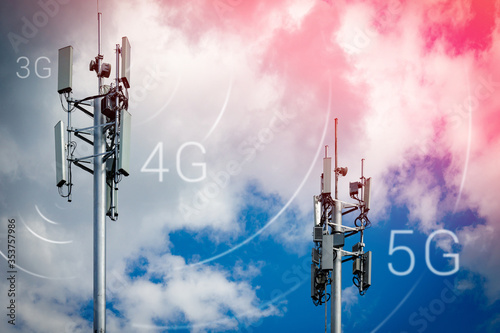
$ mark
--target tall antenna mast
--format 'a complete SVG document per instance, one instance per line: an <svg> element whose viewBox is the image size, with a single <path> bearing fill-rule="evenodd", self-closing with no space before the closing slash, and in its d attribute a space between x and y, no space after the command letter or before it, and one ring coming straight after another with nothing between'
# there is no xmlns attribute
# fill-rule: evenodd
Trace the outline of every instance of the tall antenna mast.
<svg viewBox="0 0 500 333"><path fill-rule="evenodd" d="M338 118L335 118L334 129L335 133L335 165L334 170L337 170L338 166L338 145L337 132L338 122ZM339 173L335 172L335 199L338 199L338 174Z"/></svg>
<svg viewBox="0 0 500 333"><path fill-rule="evenodd" d="M365 179L362 173L361 182L350 183L350 197L359 202L354 204L338 200L338 175L346 176L348 169L344 167L338 167L338 148L337 131L338 119L335 118L335 165L333 171L331 165L331 159L328 155L327 145L325 149L325 156L323 160L323 168L321 194L313 197L314 207L314 217L313 240L315 245L312 251L311 278L311 297L315 305L325 304L325 332L327 324L326 307L327 301L331 298L331 333L342 333L341 319L342 315L341 301L342 281L342 262L353 260L354 283L362 296L371 284L371 252L364 253L363 233L365 228L369 227L370 223L366 215L369 209L370 178ZM360 209L360 214L354 221L354 228L342 225L342 216ZM356 234L360 232L360 240L352 248L352 252L344 251L345 238ZM335 174L335 200L331 196L331 186L332 170ZM326 293L326 286L329 282L331 286L331 294ZM359 195L359 189L362 189L361 199ZM342 212L343 208L348 210Z"/></svg>
<svg viewBox="0 0 500 333"><path fill-rule="evenodd" d="M103 85L103 79L110 77L111 65L103 62L101 34L102 14L99 10L99 1L97 1L98 39L97 56L90 62L89 70L96 72L98 81L97 88L97 95L78 100L72 99L72 60L73 48L69 46L59 50L58 73L58 91L62 99L63 95L68 103L68 113L67 142L64 138L64 125L61 120L55 127L56 141L56 182L60 194L71 202L72 176L72 165L77 166L93 175L93 263L94 333L106 333L106 215L115 222L118 218L117 201L118 184L123 176L129 176L129 159L131 116L128 112L128 88L130 88L130 44L127 37L122 37L122 46L116 43L116 73L115 84ZM71 126L71 114L76 108L93 118L93 126L84 128L75 128ZM72 141L72 134L87 143L93 145L93 156L75 157L76 142ZM63 194L63 186L67 186L67 195ZM120 74L120 55L122 60L121 75ZM84 107L93 107L93 112Z"/></svg>
<svg viewBox="0 0 500 333"><path fill-rule="evenodd" d="M93 287L94 307L94 332L105 332L106 324L106 297L105 293L106 285L106 239L105 206L104 200L105 192L105 175L104 164L98 156L102 156L105 151L105 143L102 137L103 133L100 126L105 122L102 115L101 108L101 97L94 99L94 180L94 192L93 196L94 204L94 211L93 215L94 221L93 229L94 233L93 237L94 241L93 257L94 275ZM103 56L101 53L101 23L102 13L98 12L98 55L96 59L98 72L99 74L101 70ZM97 95L101 95L102 91L102 76L98 74L98 91Z"/></svg>
<svg viewBox="0 0 500 333"><path fill-rule="evenodd" d="M344 244L343 240L342 243L339 247L340 250L336 251L336 255L334 257L332 282L331 283L331 333L341 333L341 316L342 312L341 303L341 289L342 285L341 281L342 275L341 276L342 268L342 250ZM337 133L338 119L335 117L335 169L334 167L335 175L335 190L334 213L334 221L333 234L341 235L344 239L344 235L342 231L342 216L341 212L342 208L341 204L338 200L338 178L339 174L338 165L338 144ZM347 168L345 168L344 177L347 172Z"/></svg>

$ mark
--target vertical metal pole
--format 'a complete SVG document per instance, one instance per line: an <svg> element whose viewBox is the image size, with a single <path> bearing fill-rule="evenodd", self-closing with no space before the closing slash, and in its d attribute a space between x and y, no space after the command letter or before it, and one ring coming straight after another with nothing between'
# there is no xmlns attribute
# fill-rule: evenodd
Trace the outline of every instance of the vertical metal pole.
<svg viewBox="0 0 500 333"><path fill-rule="evenodd" d="M67 144L67 153L66 158L68 159L69 158L73 159L73 155L71 154L72 144L71 145L72 140L71 131L72 130L71 126L71 115L70 108L71 106L69 101L67 101L67 105L68 115L67 119L68 124L67 129L67 139L68 137ZM71 172L68 172L68 178L69 182L68 187L68 202L72 202L71 193L72 181L71 176ZM68 169L67 171L71 170L71 161L68 165Z"/></svg>
<svg viewBox="0 0 500 333"><path fill-rule="evenodd" d="M71 112L69 112L71 105L69 101L67 101L67 111L68 109L67 116L67 143L68 145L70 144L72 139L71 134ZM69 150L69 146L68 147Z"/></svg>
<svg viewBox="0 0 500 333"><path fill-rule="evenodd" d="M327 333L327 303L325 299L325 333ZM326 298L326 295L325 296Z"/></svg>
<svg viewBox="0 0 500 333"><path fill-rule="evenodd" d="M334 250L338 254L334 260L333 273L332 291L331 292L332 296L331 313L331 333L341 333L341 316L342 312L341 291L342 283L341 285L342 259L342 254L339 250L335 249ZM336 200L334 208L334 220L336 224L339 224L335 226L335 231L341 232L341 228L340 225L342 223L341 218L341 204Z"/></svg>
<svg viewBox="0 0 500 333"><path fill-rule="evenodd" d="M365 185L364 170L364 159L365 158L361 159L361 182L363 186L361 186L361 197L364 201L364 189ZM364 210L363 211L364 213Z"/></svg>
<svg viewBox="0 0 500 333"><path fill-rule="evenodd" d="M335 118L335 170L334 168L335 174L335 199L338 199L338 175L337 170L338 166L337 147L337 132L338 118Z"/></svg>
<svg viewBox="0 0 500 333"><path fill-rule="evenodd" d="M341 333L341 314L342 310L341 297L341 284L342 254L339 250L335 249L337 255L334 260L333 272L331 287L331 333ZM335 122L335 194L334 217L334 232L342 232L341 224L342 224L341 204L338 200L338 175L337 170L338 166L337 151L337 128L338 120L336 117Z"/></svg>
<svg viewBox="0 0 500 333"><path fill-rule="evenodd" d="M94 99L94 150L94 172L94 227L94 256L93 260L94 270L94 279L93 283L94 291L94 333L104 333L106 324L105 316L106 306L105 286L106 284L106 237L105 214L105 172L104 163L102 163L102 155L105 150L105 144L103 136L103 130L101 126L103 122L103 117L101 113L101 97ZM98 55L97 59L98 77L98 94L101 94L102 79L100 75L102 61L101 48L101 13L98 13Z"/></svg>
<svg viewBox="0 0 500 333"><path fill-rule="evenodd" d="M120 45L116 44L115 48L116 54L116 67L115 74L116 72L115 81L116 90L115 105L116 109L115 114L115 130L114 145L115 143L114 152L114 171L112 183L111 194L111 219L115 221L115 214L117 214L117 197L115 189L117 180L116 177L118 170L118 152L119 142L121 142L121 139L119 131L119 98L118 94L119 88L119 73Z"/></svg>

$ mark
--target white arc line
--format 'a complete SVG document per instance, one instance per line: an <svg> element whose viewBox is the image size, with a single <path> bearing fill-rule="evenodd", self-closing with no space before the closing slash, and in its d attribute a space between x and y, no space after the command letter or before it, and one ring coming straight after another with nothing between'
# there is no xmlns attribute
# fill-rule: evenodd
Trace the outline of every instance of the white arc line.
<svg viewBox="0 0 500 333"><path fill-rule="evenodd" d="M37 205L35 203L35 206L36 210L41 217L46 221L49 223L54 224L56 224L57 226L58 223L49 219L42 214L39 209Z"/></svg>
<svg viewBox="0 0 500 333"><path fill-rule="evenodd" d="M233 77L232 75L231 79L226 95L224 103L220 112L216 120L202 141L206 141L208 138L210 136L217 126L222 117L226 110L229 99L231 94L233 83Z"/></svg>
<svg viewBox="0 0 500 333"><path fill-rule="evenodd" d="M393 316L406 301L413 292L422 279L423 275L423 273L420 277L405 296L400 302L386 318L374 329L369 333L375 333Z"/></svg>
<svg viewBox="0 0 500 333"><path fill-rule="evenodd" d="M56 241L45 238L41 236L36 233L30 228L28 226L21 217L21 221L28 231L34 235L36 237L46 242L54 244L67 244L72 243L72 240L66 241Z"/></svg>
<svg viewBox="0 0 500 333"><path fill-rule="evenodd" d="M328 110L324 128L321 139L313 160L305 176L292 196L288 201L275 216L260 229L254 234L235 246L219 254L212 257L183 267L192 267L204 264L213 261L226 255L236 250L249 242L259 235L273 223L277 220L277 219L288 207L298 194L304 185L310 174L322 149L322 145L324 141L326 134L330 117L331 105L331 78L329 84L329 88ZM182 269L181 267L176 269Z"/></svg>
<svg viewBox="0 0 500 333"><path fill-rule="evenodd" d="M76 277L75 276L67 277L50 277L34 273L28 270L23 268L17 264L13 265L18 269L24 272L33 276L45 279L56 280L72 279ZM7 257L2 253L4 252L0 251L0 255L7 261L8 261Z"/></svg>
<svg viewBox="0 0 500 333"><path fill-rule="evenodd" d="M471 147L472 133L472 110L470 100L471 102L470 85L468 71L467 72L467 80L469 100L468 125L468 133L467 146L465 163L463 171L462 178L459 191L453 212L454 213L455 213L458 207L461 197L466 178L467 173L470 154Z"/></svg>
<svg viewBox="0 0 500 333"><path fill-rule="evenodd" d="M148 118L142 121L137 123L136 126L142 125L150 121L155 118L164 111L166 107L170 104L178 89L180 84L181 79L179 74L179 76L177 78L176 84L174 88L167 101L158 111Z"/></svg>

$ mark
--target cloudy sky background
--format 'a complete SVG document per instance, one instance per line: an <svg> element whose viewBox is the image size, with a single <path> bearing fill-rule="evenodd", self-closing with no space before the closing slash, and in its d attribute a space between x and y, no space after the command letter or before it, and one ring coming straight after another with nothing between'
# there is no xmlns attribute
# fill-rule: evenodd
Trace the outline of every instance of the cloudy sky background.
<svg viewBox="0 0 500 333"><path fill-rule="evenodd" d="M498 202L500 129L500 1L309 1L305 0L259 1L229 0L189 1L126 1L101 1L104 61L115 65L114 45L127 35L132 45L130 109L133 118L131 175L120 183L118 222L107 221L107 327L109 332L168 331L324 331L324 308L312 305L309 292L312 209L312 196L318 193L325 144L334 147L334 117L339 119L339 165L349 167L348 175L339 182L340 199L348 200L348 182L359 180L361 159L365 157L365 175L373 177L371 227L365 234L366 250L373 250L373 285L362 298L352 286L350 263L343 264L343 326L345 331L384 332L433 332L446 331L495 332L500 329L499 302L500 223ZM66 118L57 95L57 49L71 44L74 48L73 95L78 99L97 93L95 73L88 71L88 64L97 54L97 3L81 0L2 2L0 73L2 81L0 120L0 251L7 253L7 220L15 218L17 265L16 326L9 325L4 313L0 322L1 332L88 332L92 326L92 176L74 167L73 202L59 197L55 183L53 126ZM450 230L460 239L458 245L449 237L435 238L430 245L430 260L436 271L451 271L455 262L443 258L444 253L460 253L459 272L449 276L438 276L429 269L424 253L429 234L438 229ZM408 246L415 254L415 268L404 277L390 273L389 262L400 273L409 267L409 254L398 251L389 256L391 231L412 229L413 235L394 234L394 246ZM0 301L3 309L8 305L7 263L0 270ZM93 120L75 111L73 126L89 127ZM81 157L93 151L80 140L76 152ZM344 216L343 224L352 225L355 214ZM144 172L161 166L169 172ZM348 239L347 250L355 243Z"/></svg>

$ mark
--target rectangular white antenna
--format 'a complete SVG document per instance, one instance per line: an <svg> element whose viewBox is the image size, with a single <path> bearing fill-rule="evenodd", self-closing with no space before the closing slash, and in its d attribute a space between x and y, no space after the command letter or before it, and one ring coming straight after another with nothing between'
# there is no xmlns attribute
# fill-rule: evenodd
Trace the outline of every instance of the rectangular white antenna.
<svg viewBox="0 0 500 333"><path fill-rule="evenodd" d="M321 221L321 204L319 201L318 197L315 195L313 196L314 208L314 226L316 226L320 225Z"/></svg>
<svg viewBox="0 0 500 333"><path fill-rule="evenodd" d="M122 37L122 44L121 53L122 57L121 80L127 89L130 88L130 67L131 51L131 47L128 39L126 36Z"/></svg>
<svg viewBox="0 0 500 333"><path fill-rule="evenodd" d="M364 192L364 196L363 200L365 205L365 211L368 211L370 208L370 199L371 181L371 177L367 179L366 178L366 182Z"/></svg>
<svg viewBox="0 0 500 333"><path fill-rule="evenodd" d="M59 94L73 91L72 90L72 74L73 54L73 50L72 46L68 46L63 48L59 49L58 58L58 92Z"/></svg>
<svg viewBox="0 0 500 333"><path fill-rule="evenodd" d="M66 147L64 139L64 132L65 130L63 121L59 121L56 125L54 129L55 135L55 148L56 170L56 185L59 187L63 186L67 181L66 155L65 153Z"/></svg>
<svg viewBox="0 0 500 333"><path fill-rule="evenodd" d="M120 143L118 157L118 171L125 176L129 176L130 166L130 144L131 120L131 116L129 112L122 109L120 119L121 117L120 126Z"/></svg>
<svg viewBox="0 0 500 333"><path fill-rule="evenodd" d="M324 233L322 242L321 263L321 269L324 270L333 270L334 260L333 254L334 236L333 234L325 234Z"/></svg>
<svg viewBox="0 0 500 333"><path fill-rule="evenodd" d="M322 193L331 193L331 189L332 171L332 164L331 157L325 157L323 160L323 186Z"/></svg>
<svg viewBox="0 0 500 333"><path fill-rule="evenodd" d="M371 284L371 279L372 253L370 250L361 257L364 259L364 264L362 275L363 273L363 290L366 290Z"/></svg>

